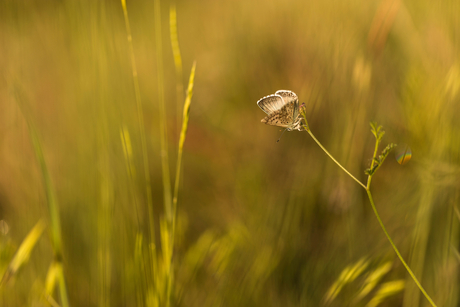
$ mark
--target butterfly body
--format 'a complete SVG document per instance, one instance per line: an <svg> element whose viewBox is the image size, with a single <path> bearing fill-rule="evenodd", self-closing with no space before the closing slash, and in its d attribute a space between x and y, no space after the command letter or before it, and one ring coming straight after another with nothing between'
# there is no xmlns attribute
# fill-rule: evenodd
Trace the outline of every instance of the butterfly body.
<svg viewBox="0 0 460 307"><path fill-rule="evenodd" d="M270 125L286 128L287 131L296 130L300 131L305 130L302 124L302 117L300 111L303 105L299 107L298 99L296 94L290 91L284 90L279 90L274 94L262 98L257 102L258 106L268 115L260 122Z"/></svg>

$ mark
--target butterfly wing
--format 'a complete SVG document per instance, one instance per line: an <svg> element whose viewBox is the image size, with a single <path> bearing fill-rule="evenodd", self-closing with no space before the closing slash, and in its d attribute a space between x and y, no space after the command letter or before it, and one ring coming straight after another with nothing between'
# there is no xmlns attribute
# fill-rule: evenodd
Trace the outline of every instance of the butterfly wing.
<svg viewBox="0 0 460 307"><path fill-rule="evenodd" d="M298 113L298 102L299 101L295 100L285 105L287 106L284 107L285 111L284 109L286 120L287 120L292 124L296 118Z"/></svg>
<svg viewBox="0 0 460 307"><path fill-rule="evenodd" d="M291 123L294 126L299 120L299 114L300 116L299 108L299 104L297 95L293 92L288 90L279 90L274 94L281 96L286 104L290 106L288 109L290 114L292 112Z"/></svg>
<svg viewBox="0 0 460 307"><path fill-rule="evenodd" d="M298 97L297 96L294 92L287 90L279 90L274 94L281 96L286 104L288 104L295 101L298 101Z"/></svg>
<svg viewBox="0 0 460 307"><path fill-rule="evenodd" d="M257 102L258 105L267 115L261 122L271 125L287 128L288 131L293 130L302 130L301 122L302 120L299 107L298 97L294 92L286 90L278 90L275 94L264 97Z"/></svg>
<svg viewBox="0 0 460 307"><path fill-rule="evenodd" d="M294 107L293 103L289 103L291 104L287 104L280 109L273 112L267 115L265 118L260 121L264 123L265 123L269 125L280 126L280 127L289 128L291 127L293 123Z"/></svg>
<svg viewBox="0 0 460 307"><path fill-rule="evenodd" d="M274 112L279 110L286 104L282 97L282 96L275 94L261 98L257 103L257 105L268 115L269 115Z"/></svg>

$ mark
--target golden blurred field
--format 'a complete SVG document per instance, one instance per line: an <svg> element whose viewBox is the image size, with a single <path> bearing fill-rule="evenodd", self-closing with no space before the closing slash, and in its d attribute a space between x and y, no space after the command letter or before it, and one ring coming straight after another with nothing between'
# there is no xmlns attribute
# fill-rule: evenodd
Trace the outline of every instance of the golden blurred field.
<svg viewBox="0 0 460 307"><path fill-rule="evenodd" d="M413 157L406 165L398 165L392 152L372 180L372 191L378 211L397 247L437 306L459 306L459 244L460 120L460 2L456 0L437 2L424 0L340 1L194 1L126 0L133 49L131 53L122 1L28 0L1 0L0 11L0 272L4 277L0 285L0 306L67 306L59 280L65 280L69 306L429 306L392 249L373 212L365 190L338 168L305 132L288 132L277 142L282 129L260 123L264 115L255 102L280 89L293 90L306 105L306 115L312 132L338 161L363 183L368 179L364 171L370 166L375 142L368 123L376 120L386 131L380 150L390 143L410 145ZM171 191L174 187L182 111L193 61L197 61L187 132L183 151L177 213L167 220L161 149L167 144ZM175 67L170 34L170 9L175 6L182 70ZM46 165L41 167L37 146L41 147ZM133 77L132 57L136 61L137 76ZM161 24L161 46L155 39ZM166 140L162 146L162 127L166 127ZM52 210L58 208L59 228ZM160 112L164 92L165 116ZM63 249L55 245L60 235Z"/></svg>

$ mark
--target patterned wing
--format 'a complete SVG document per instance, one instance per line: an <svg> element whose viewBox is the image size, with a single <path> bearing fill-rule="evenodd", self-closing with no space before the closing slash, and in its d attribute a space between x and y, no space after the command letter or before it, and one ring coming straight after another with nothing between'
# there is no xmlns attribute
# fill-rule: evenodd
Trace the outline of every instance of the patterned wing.
<svg viewBox="0 0 460 307"><path fill-rule="evenodd" d="M294 92L287 90L279 90L274 94L281 96L286 104L290 103L294 101L298 101L298 97L297 96Z"/></svg>
<svg viewBox="0 0 460 307"><path fill-rule="evenodd" d="M293 103L291 103L284 106L279 110L273 112L273 113L269 114L263 119L260 121L269 125L271 125L278 126L286 128L291 128L292 124L294 123L294 119L293 117L294 113L294 109L295 107Z"/></svg>
<svg viewBox="0 0 460 307"><path fill-rule="evenodd" d="M285 128L289 131L294 130L298 130L300 131L305 130L302 125L302 119L301 110L304 106L299 107L298 97L294 92L286 90L279 90L274 95L270 95L260 99L257 103L259 106L267 115L261 122L271 125Z"/></svg>
<svg viewBox="0 0 460 307"><path fill-rule="evenodd" d="M288 90L279 90L274 94L281 96L286 104L287 105L291 105L291 107L289 107L289 112L292 112L292 120L291 124L294 125L298 122L300 113L299 110L299 106L298 99L297 95L293 92Z"/></svg>
<svg viewBox="0 0 460 307"><path fill-rule="evenodd" d="M257 105L268 115L269 115L274 112L279 110L286 104L282 97L282 96L275 94L274 95L270 95L262 98L257 102Z"/></svg>

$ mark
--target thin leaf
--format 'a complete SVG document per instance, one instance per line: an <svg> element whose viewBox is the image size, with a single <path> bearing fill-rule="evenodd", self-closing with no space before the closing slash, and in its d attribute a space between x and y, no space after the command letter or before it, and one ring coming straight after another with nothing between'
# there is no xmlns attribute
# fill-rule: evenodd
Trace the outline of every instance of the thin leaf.
<svg viewBox="0 0 460 307"><path fill-rule="evenodd" d="M9 265L0 283L0 285L4 285L11 277L15 275L18 271L29 259L30 255L38 240L42 234L45 228L45 224L41 219L29 233L21 244L12 260Z"/></svg>

